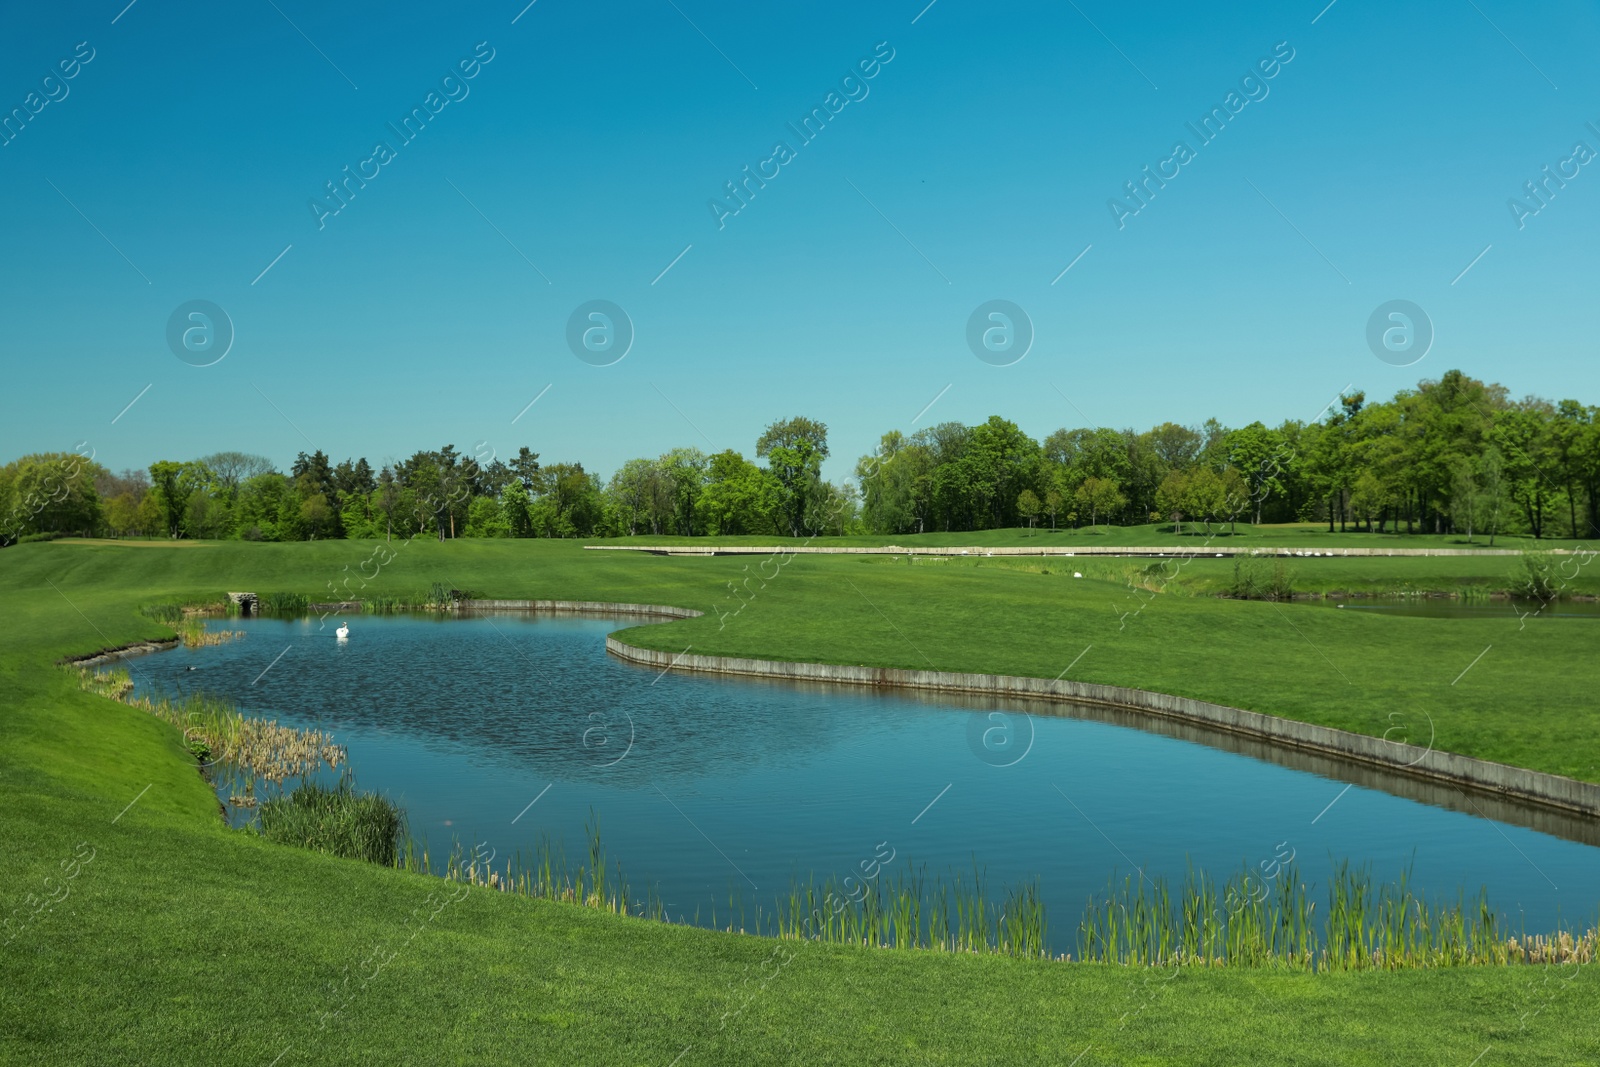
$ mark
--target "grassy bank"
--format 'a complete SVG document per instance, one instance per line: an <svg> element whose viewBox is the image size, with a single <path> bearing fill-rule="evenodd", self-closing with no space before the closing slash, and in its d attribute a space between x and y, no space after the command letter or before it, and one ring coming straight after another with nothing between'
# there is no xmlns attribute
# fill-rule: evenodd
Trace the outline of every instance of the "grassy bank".
<svg viewBox="0 0 1600 1067"><path fill-rule="evenodd" d="M718 934L481 890L452 891L437 880L277 845L224 828L179 729L144 712L81 691L57 658L171 633L137 610L146 601L204 599L226 589L299 593L316 600L370 555L372 544L214 545L199 551L50 542L0 552L0 918L13 917L0 952L0 1061L35 1063L341 1062L892 1063L1032 1062L1221 1064L1568 1063L1600 1059L1591 1019L1597 970L1530 967L1321 974L1052 964L962 955L869 950ZM798 558L745 587L748 603L735 615L726 585L760 569L758 560L642 558L544 542L418 542L399 549L365 593L406 597L440 584L502 596L657 602L701 608L706 618L630 630L629 641L663 649L1055 676L1082 652L1071 677L1182 693L1382 734L1396 709L1429 709L1443 748L1596 778L1593 640L1581 626L1357 617L1302 605L1231 602L1158 593L1133 602L1124 582L976 567L935 572L842 559Z"/></svg>

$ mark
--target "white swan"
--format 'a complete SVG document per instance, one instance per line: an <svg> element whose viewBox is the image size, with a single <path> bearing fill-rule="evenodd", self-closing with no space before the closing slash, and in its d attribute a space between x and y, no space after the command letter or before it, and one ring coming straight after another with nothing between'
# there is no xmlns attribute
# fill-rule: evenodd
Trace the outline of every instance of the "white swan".
<svg viewBox="0 0 1600 1067"><path fill-rule="evenodd" d="M341 624L336 631L336 638L341 641L347 640L349 635L349 629L348 624Z"/></svg>

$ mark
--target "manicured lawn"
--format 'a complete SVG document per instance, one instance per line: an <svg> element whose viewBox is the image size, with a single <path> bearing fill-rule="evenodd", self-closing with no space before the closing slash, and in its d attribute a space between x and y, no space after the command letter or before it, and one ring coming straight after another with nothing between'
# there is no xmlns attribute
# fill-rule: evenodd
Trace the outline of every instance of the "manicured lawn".
<svg viewBox="0 0 1600 1067"><path fill-rule="evenodd" d="M54 663L60 656L167 633L135 610L143 602L242 589L327 596L327 583L360 573L371 542L229 545L173 553L67 542L19 546L0 554L0 921L61 885L61 865L83 841L95 850L57 906L34 916L0 952L0 1062L30 1063L335 1063L559 1062L564 1063L1031 1063L1144 1064L1561 1064L1600 1061L1596 969L1515 968L1347 975L1187 970L1167 982L1162 972L777 942L663 925L476 890L452 904L438 881L271 845L224 827L176 732L140 712L83 694ZM1070 677L1170 691L1381 734L1391 712L1431 714L1440 747L1600 781L1594 630L1578 622L1387 619L1302 605L1226 602L1167 593L1137 598L1109 571L1081 579L993 566L907 566L860 559L799 557L751 584L737 616L725 583L762 571L760 558L677 559L584 551L562 542L417 542L403 547L366 590L371 595L416 594L435 582L500 596L646 601L702 608L706 618L629 630L632 642L677 651L1055 676L1083 652Z"/></svg>

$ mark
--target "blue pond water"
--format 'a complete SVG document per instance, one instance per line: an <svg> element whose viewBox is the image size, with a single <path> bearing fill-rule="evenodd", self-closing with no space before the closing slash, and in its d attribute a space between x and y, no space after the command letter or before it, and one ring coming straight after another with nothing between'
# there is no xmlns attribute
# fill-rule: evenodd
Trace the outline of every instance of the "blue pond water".
<svg viewBox="0 0 1600 1067"><path fill-rule="evenodd" d="M805 687L641 669L606 656L603 635L637 620L502 614L461 618L355 617L348 643L314 621L234 620L247 637L219 648L177 649L131 661L139 687L177 694L201 689L231 698L249 713L331 731L348 749L357 784L393 796L438 858L453 839L488 842L502 858L550 834L575 861L583 852L585 819L598 814L608 855L621 861L635 892L653 883L675 919L726 915L730 890L751 907L785 893L794 875L843 876L887 849L936 873L983 865L992 888L1039 877L1057 951L1068 951L1087 897L1136 868L1180 881L1189 862L1221 878L1293 852L1320 900L1333 858L1371 863L1375 876L1389 880L1412 862L1414 883L1433 896L1487 888L1495 908L1530 931L1594 919L1600 888L1600 835L1592 821L1561 817L1169 724L1100 722L1119 713L1044 705L977 703L837 686Z"/></svg>

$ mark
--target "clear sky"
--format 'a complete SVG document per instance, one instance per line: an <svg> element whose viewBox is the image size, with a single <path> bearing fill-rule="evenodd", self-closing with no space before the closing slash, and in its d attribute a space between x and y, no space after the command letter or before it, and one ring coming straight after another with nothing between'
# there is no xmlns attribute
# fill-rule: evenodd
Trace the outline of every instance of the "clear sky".
<svg viewBox="0 0 1600 1067"><path fill-rule="evenodd" d="M87 443L113 469L237 448L288 464L300 449L381 461L449 443L511 455L519 445L608 474L625 459L683 445L751 452L765 423L799 413L829 424L837 479L887 430L1004 414L1038 438L1064 425L1311 419L1347 384L1384 396L1455 366L1523 393L1600 403L1595 333L1600 167L1574 160L1574 145L1600 146L1600 21L1593 3L1315 1L1218 5L1106 2L725 3L718 0L360 3L111 1L19 5L0 40L0 108L13 115L0 149L4 387L0 392L0 459ZM1405 368L1378 359L1366 343L1368 316L1394 298L1420 305L1436 332L1427 357ZM967 343L968 317L995 298L1023 308L1036 335L1027 357L1006 367L978 359ZM636 333L625 359L599 367L568 349L568 317L594 298L622 307ZM166 340L173 311L197 298L224 308L236 337L220 363L178 359ZM1174 176L1122 223L1107 202L1148 166ZM746 165L773 175L735 216L707 206ZM333 215L310 206L346 168L373 176ZM837 111L808 144L791 128L833 92ZM1522 187L1564 164L1570 177L1539 205ZM1215 107L1228 121L1207 144L1190 127ZM419 106L429 121L408 143L391 126Z"/></svg>

